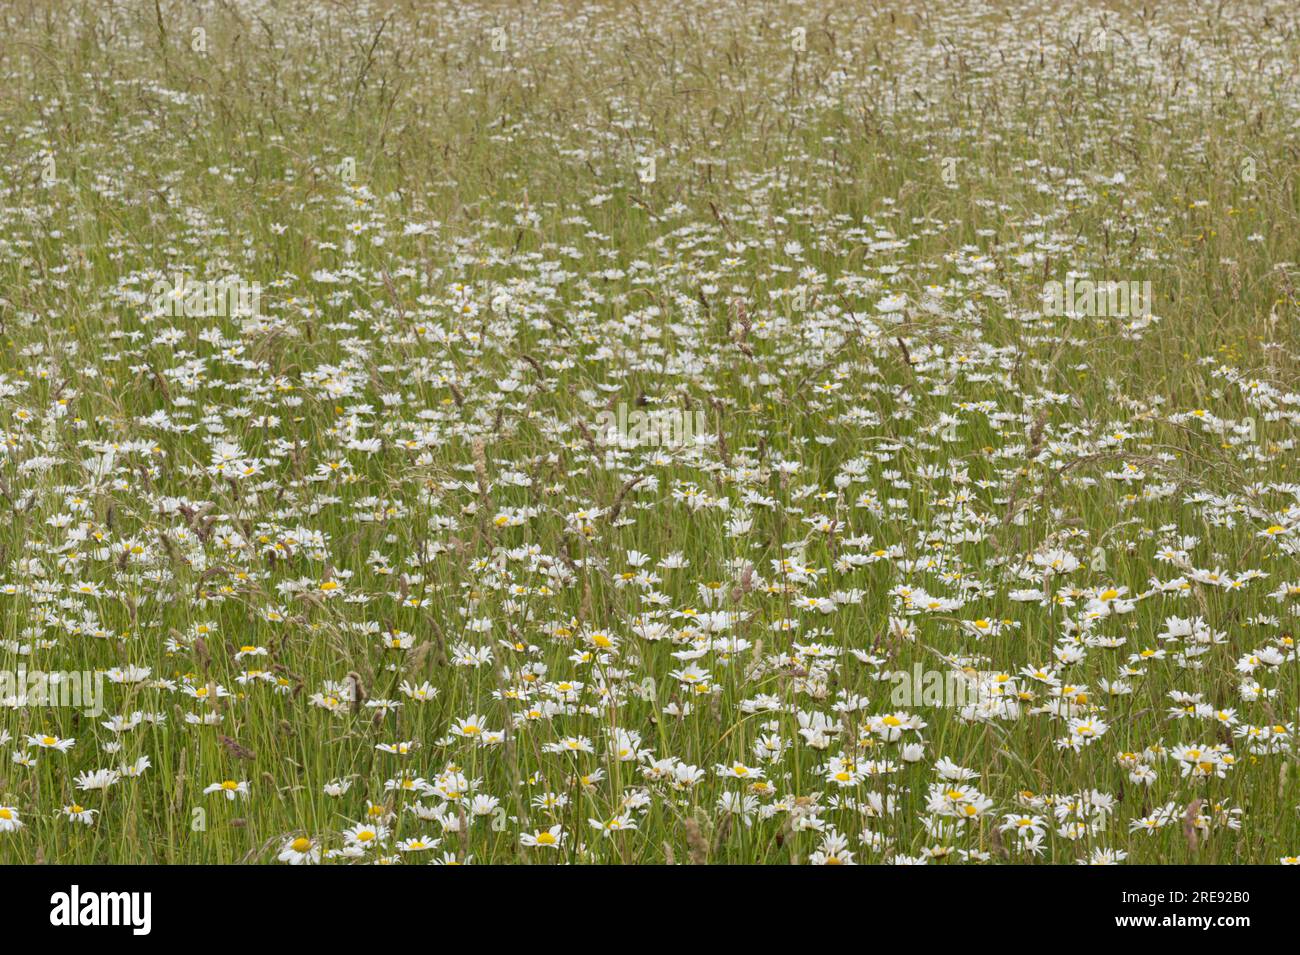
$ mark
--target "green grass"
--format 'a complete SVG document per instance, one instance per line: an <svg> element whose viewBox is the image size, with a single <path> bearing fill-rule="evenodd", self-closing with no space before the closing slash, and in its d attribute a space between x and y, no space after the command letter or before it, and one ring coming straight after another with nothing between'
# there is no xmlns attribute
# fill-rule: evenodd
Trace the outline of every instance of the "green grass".
<svg viewBox="0 0 1300 955"><path fill-rule="evenodd" d="M105 683L105 714L33 704L0 709L0 801L23 825L0 833L0 862L271 863L299 836L330 860L653 863L982 862L1274 863L1300 852L1296 757L1297 439L1297 19L1289 4L1013 7L705 3L627 4L56 3L9 3L0 28L0 670L149 671L139 683ZM990 720L922 700L895 734L892 671L995 672L1018 710ZM259 283L258 317L154 315L147 293L176 274ZM1044 283L1077 277L1152 284L1152 316L1045 316ZM619 406L706 415L708 435L688 447L602 447L596 419ZM76 775L145 758L150 768L105 789L80 790ZM1106 731L1079 750L1059 747L1072 719L1105 721ZM349 856L347 830L362 823L388 830ZM675 786L654 762L673 758L701 773ZM1210 642L1167 631L1170 619L1200 618ZM1004 824L1013 814L1043 831L1037 850ZM1058 575L1033 562L1052 551L1079 562ZM248 783L247 799L202 792L223 780ZM940 758L978 774L964 783L939 778ZM619 757L616 732L638 733L642 752ZM27 744L44 735L77 741L66 753ZM441 840L432 852L399 851L413 836ZM1264 652L1249 693L1239 662ZM214 474L212 454L227 442L235 464ZM89 827L66 818L72 804L97 811ZM437 694L422 703L400 689L428 682ZM105 719L155 715L119 734ZM695 683L674 677L693 663L710 676ZM558 824L554 849L526 844ZM701 614L730 613L710 637ZM429 787L387 789L406 772ZM489 733L452 734L471 716Z"/></svg>

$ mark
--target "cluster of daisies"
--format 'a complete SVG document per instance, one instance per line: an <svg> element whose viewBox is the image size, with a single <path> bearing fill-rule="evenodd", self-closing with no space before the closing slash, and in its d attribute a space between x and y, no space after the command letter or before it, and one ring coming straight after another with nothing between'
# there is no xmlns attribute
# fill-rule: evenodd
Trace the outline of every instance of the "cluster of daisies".
<svg viewBox="0 0 1300 955"><path fill-rule="evenodd" d="M161 59L128 11L71 9L40 49L101 58L38 85L0 165L0 861L949 864L1298 861L1300 826L1297 750L1300 487L1291 473L1300 421L1297 272L1266 201L1268 144L1296 138L1296 11L1276 2L1202 22L1171 2L1137 16L957 3L925 15L872 7L672 0L645 19L633 7L493 11L443 0L379 20L307 4L246 1L203 11L204 39ZM1152 309L1126 315L1058 314L1042 302L1047 280L1115 276L1150 281ZM1253 294L1269 302L1248 328L1190 336L1192 315L1232 330L1231 302ZM1158 164L1129 143L1158 108L1157 140L1181 145ZM1213 167L1234 136L1260 157L1258 175ZM1092 146L1057 138L1047 124L1086 127ZM1190 255L1205 286L1180 280Z"/></svg>

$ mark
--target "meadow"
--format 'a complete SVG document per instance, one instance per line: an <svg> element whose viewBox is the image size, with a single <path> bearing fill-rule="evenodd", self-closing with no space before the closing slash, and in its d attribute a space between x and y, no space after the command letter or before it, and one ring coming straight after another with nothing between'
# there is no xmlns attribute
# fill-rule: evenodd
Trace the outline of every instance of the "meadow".
<svg viewBox="0 0 1300 955"><path fill-rule="evenodd" d="M0 862L343 864L1296 864L1300 858L1300 766L1296 765L1300 519L1300 8L1286 1L1149 3L686 0L603 2L6 0L0 17Z"/></svg>

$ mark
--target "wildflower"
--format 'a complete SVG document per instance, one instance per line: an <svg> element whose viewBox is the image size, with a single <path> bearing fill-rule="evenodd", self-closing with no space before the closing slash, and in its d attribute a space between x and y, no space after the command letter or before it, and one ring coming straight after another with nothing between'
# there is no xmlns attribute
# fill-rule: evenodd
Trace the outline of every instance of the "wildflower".
<svg viewBox="0 0 1300 955"><path fill-rule="evenodd" d="M94 817L99 811L94 809L89 809L75 803L70 805L63 807L62 812L69 821L88 825L93 825Z"/></svg>
<svg viewBox="0 0 1300 955"><path fill-rule="evenodd" d="M216 793L222 795L229 801L233 801L239 798L247 798L249 794L249 785L247 781L227 780L211 784L202 791L206 794Z"/></svg>
<svg viewBox="0 0 1300 955"><path fill-rule="evenodd" d="M557 824L546 830L537 830L532 833L523 833L520 837L520 842L524 847L559 849L564 842L566 835L563 831L562 826Z"/></svg>
<svg viewBox="0 0 1300 955"><path fill-rule="evenodd" d="M311 839L305 836L298 836L283 845L277 857L278 861L285 862L292 865L302 865L319 864L321 856L320 847Z"/></svg>

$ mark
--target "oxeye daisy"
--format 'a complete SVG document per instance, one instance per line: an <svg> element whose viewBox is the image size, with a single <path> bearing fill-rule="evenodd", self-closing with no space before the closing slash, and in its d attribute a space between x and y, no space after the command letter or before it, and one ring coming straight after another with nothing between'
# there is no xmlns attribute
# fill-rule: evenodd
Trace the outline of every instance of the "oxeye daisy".
<svg viewBox="0 0 1300 955"><path fill-rule="evenodd" d="M307 865L319 863L321 856L321 849L311 838L304 836L298 836L285 843L277 857L278 861L285 862L292 865Z"/></svg>
<svg viewBox="0 0 1300 955"><path fill-rule="evenodd" d="M80 823L87 825L93 825L94 817L98 812L98 810L84 807L75 803L68 806L63 807L62 812L69 821Z"/></svg>
<svg viewBox="0 0 1300 955"><path fill-rule="evenodd" d="M566 838L562 826L557 824L545 830L537 830L531 833L521 833L520 842L523 846L533 848L544 848L559 849Z"/></svg>
<svg viewBox="0 0 1300 955"><path fill-rule="evenodd" d="M365 823L359 823L343 831L343 837L349 846L369 850L383 845L388 835L388 828L382 825Z"/></svg>
<svg viewBox="0 0 1300 955"><path fill-rule="evenodd" d="M218 794L230 801L238 799L246 799L250 793L249 785L247 781L225 780L208 785L203 791L206 794Z"/></svg>

